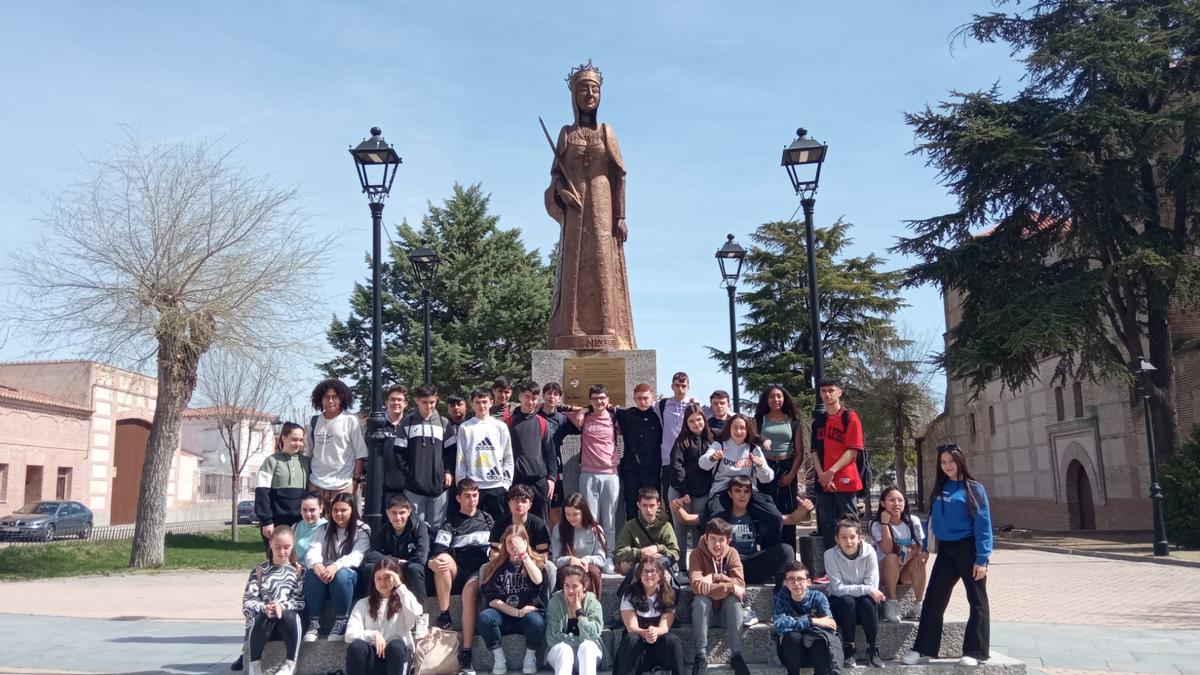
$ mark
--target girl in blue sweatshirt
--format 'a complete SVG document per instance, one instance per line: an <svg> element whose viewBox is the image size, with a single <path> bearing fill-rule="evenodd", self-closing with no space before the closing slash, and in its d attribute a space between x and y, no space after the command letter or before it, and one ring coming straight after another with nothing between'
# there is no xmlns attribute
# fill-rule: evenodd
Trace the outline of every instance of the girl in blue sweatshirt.
<svg viewBox="0 0 1200 675"><path fill-rule="evenodd" d="M938 549L921 613L919 628L912 650L901 659L905 665L914 665L924 658L937 656L940 649L944 612L957 582L962 580L969 605L969 616L964 637L961 665L975 666L988 658L990 651L989 607L986 586L988 562L992 549L992 529L987 497L982 484L973 479L967 468L964 454L956 443L938 447L938 469L930 500L931 505L930 526L938 542Z"/></svg>

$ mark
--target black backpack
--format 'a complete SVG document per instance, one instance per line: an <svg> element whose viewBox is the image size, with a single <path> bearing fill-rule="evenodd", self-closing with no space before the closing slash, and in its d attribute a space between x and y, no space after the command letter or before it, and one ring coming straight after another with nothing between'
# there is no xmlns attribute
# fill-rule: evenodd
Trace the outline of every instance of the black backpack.
<svg viewBox="0 0 1200 675"><path fill-rule="evenodd" d="M864 448L857 452L855 458L855 467L860 477L863 487L861 492L865 492L869 494L870 486L874 479L873 472L869 458L869 454L865 446L865 438L864 441ZM844 429L848 426L852 409L843 407L842 412L842 425ZM822 464L824 463L823 454L824 450L823 441L820 449L822 453ZM814 424L813 431L815 439L815 431L820 425ZM819 424L824 425L824 419Z"/></svg>

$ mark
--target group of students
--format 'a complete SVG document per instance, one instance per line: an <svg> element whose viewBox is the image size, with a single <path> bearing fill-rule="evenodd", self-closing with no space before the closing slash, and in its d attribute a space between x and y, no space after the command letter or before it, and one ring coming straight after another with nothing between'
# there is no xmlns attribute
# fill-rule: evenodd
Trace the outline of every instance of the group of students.
<svg viewBox="0 0 1200 675"><path fill-rule="evenodd" d="M536 672L536 653L545 641L547 661L558 675L591 675L601 662L601 573L622 573L618 625L626 629L614 657L614 671L633 674L660 667L681 674L686 666L681 643L669 632L680 595L689 595L695 644L694 674L704 667L708 626L729 628L734 672L747 675L739 628L757 623L746 586L773 582L777 590L772 620L784 664L821 661L830 673L853 664L855 627L863 625L870 664L882 665L874 642L880 602L887 620L896 621L896 583L909 582L922 600L926 536L898 489L885 490L869 532L874 547L860 541L853 496L863 486L854 461L863 439L858 415L841 407L837 381L822 381L820 391L829 413L813 427L811 466L791 396L777 385L764 391L753 417L729 413L729 395L715 391L707 408L687 396L687 375L679 372L672 378L673 397L655 402L649 385L637 385L633 408L612 408L602 385L591 386L587 409L562 406L560 385L524 383L514 404L507 379L470 393L471 417L461 396L447 398L447 417L437 412L438 392L431 384L415 388L416 411L407 412L407 389L393 386L386 397L393 442L384 460L387 524L374 533L359 519L357 496L366 450L360 421L350 413L354 396L340 380L325 380L313 390L314 415L307 428L288 422L281 430L278 449L260 468L255 502L269 559L252 570L243 602L253 675L257 675L267 639L285 640L285 675L294 669L300 642L319 639L321 609L331 601L335 618L327 639L348 641L347 673L401 672L430 623L422 608L428 593L437 595L436 627L451 631L450 596L463 596L461 672L472 674L470 648L477 632L494 656L493 673L507 672L500 636L522 633L527 648L522 671ZM964 579L972 609L963 659L987 656L986 563L990 534L982 486L969 479L962 453L953 445L952 462L940 461L933 507L956 515L935 518L932 525L947 556L938 556L921 620L915 658L938 652L942 614L956 579ZM803 572L786 534L815 508L797 492L812 477L820 535L834 543L825 554L830 600L822 604L789 579ZM567 434L581 435L580 493L563 496L561 444ZM974 546L984 551L965 575L959 560ZM791 641L786 634L831 632L832 639ZM616 509L623 492L627 522L615 533ZM791 624L780 616L802 608L809 620ZM959 502L976 528L962 533Z"/></svg>

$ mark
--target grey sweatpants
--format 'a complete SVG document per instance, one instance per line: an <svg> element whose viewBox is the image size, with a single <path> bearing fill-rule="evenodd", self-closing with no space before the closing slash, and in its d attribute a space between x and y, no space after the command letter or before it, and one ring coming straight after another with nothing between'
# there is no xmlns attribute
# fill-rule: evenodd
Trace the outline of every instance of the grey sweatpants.
<svg viewBox="0 0 1200 675"><path fill-rule="evenodd" d="M447 516L448 493L444 491L440 496L430 497L406 490L405 494L413 505L413 515L419 520L424 520L435 528L440 528Z"/></svg>
<svg viewBox="0 0 1200 675"><path fill-rule="evenodd" d="M580 490L594 518L600 523L606 538L608 559L612 561L616 538L615 523L620 494L620 479L617 473L607 474L580 472Z"/></svg>
<svg viewBox="0 0 1200 675"><path fill-rule="evenodd" d="M743 610L740 602L734 595L730 595L721 600L719 606L714 611L714 601L706 596L695 595L692 600L692 628L696 657L706 658L709 627L718 626L726 628L729 638L732 655L741 654L743 646L742 624Z"/></svg>

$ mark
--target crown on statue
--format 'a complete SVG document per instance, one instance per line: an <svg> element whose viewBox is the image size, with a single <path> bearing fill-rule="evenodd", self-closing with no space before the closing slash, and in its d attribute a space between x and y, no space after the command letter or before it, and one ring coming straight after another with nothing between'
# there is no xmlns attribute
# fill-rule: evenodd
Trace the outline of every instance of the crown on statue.
<svg viewBox="0 0 1200 675"><path fill-rule="evenodd" d="M597 67L593 65L590 58L586 64L582 64L571 69L566 80L569 89L573 91L576 85L582 81L591 81L602 86L603 82L603 76L601 72Z"/></svg>

